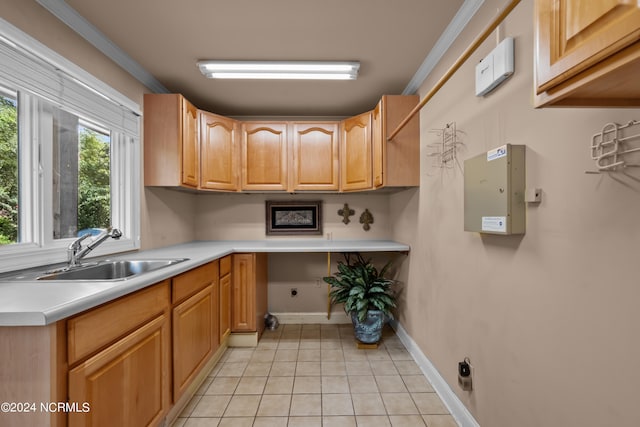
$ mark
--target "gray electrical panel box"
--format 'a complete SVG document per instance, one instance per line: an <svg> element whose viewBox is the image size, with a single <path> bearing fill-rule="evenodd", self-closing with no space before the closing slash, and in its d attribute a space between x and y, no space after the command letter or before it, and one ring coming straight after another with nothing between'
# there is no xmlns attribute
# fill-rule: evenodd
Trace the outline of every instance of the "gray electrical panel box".
<svg viewBox="0 0 640 427"><path fill-rule="evenodd" d="M526 207L524 199L525 191L525 146L507 144L464 161L464 231L506 235L513 234L524 234L526 221Z"/></svg>

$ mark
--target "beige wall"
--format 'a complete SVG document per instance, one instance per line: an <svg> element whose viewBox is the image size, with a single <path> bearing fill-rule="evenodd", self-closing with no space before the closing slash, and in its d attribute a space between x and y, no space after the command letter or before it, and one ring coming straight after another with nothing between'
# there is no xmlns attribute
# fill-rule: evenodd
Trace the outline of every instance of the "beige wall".
<svg viewBox="0 0 640 427"><path fill-rule="evenodd" d="M196 211L196 239L204 240L292 239L296 237L288 236L265 236L265 200L323 200L323 235L309 238L327 239L329 233L333 239L389 239L391 227L389 220L389 194L361 194L353 193L336 195L318 194L295 195L279 194L221 194L197 196ZM277 313L318 313L327 311L327 293L326 284L320 279L327 274L327 263L326 254L269 254L269 311ZM369 231L365 231L359 221L359 217L365 209L369 209L375 219ZM346 203L356 212L345 225L337 213ZM335 253L332 259L332 272L336 271L335 262L343 258ZM291 288L296 288L298 292L296 297L291 297L290 292ZM340 312L342 307L333 307L333 311Z"/></svg>
<svg viewBox="0 0 640 427"><path fill-rule="evenodd" d="M400 322L483 427L588 426L640 426L640 413L637 408L640 371L632 368L640 357L638 336L640 288L638 277L640 181L635 169L635 179L620 175L589 175L584 172L595 168L589 150L592 135L608 122L624 123L640 117L639 109L532 109L533 63L532 1L521 2L501 27L502 35L515 37L516 74L493 94L483 99L474 97L474 67L497 43L492 36L421 112L421 187L391 196L391 222L395 239L411 244L412 250L402 275L408 278ZM463 160L506 143L527 145L527 186L543 188L543 203L527 208L527 231L525 237L485 236L463 231ZM458 152L460 165L443 171L432 167L424 149L437 138L428 131L455 120L464 144ZM423 96L503 5L503 0L487 0L457 45L419 91ZM474 392L462 392L457 385L457 362L469 356L475 369Z"/></svg>
<svg viewBox="0 0 640 427"><path fill-rule="evenodd" d="M327 253L270 253L269 258L269 286L268 293L269 311L275 313L327 313L327 297L328 285L321 279L327 275ZM394 267L402 264L408 258L403 254L382 252L384 253L363 253L364 258L371 259L374 264L380 268L390 260L394 260ZM331 264L331 275L337 271L336 262L345 260L341 254L333 253L330 258ZM331 306L332 313L344 314L343 304ZM297 296L292 296L291 291L294 287L297 291ZM318 322L324 321L324 317L316 318L311 318ZM337 316L331 318L336 321ZM346 318L341 317L341 322Z"/></svg>
<svg viewBox="0 0 640 427"><path fill-rule="evenodd" d="M272 239L291 239L292 236L265 236L265 200L289 201L322 200L323 222L323 236L308 236L307 238L325 239L330 232L333 239L390 239L391 229L389 222L389 194L356 193L331 195L327 194L299 194L293 195L273 193L274 194L222 194L198 195L196 205L196 239L201 240L229 240ZM360 215L368 208L374 218L369 231L365 231L359 221ZM342 217L337 214L346 202L355 212L348 225L342 222Z"/></svg>
<svg viewBox="0 0 640 427"><path fill-rule="evenodd" d="M190 193L169 189L149 187L142 190L144 204L141 208L141 221L142 249L149 249L172 245L191 241L196 239L195 214L196 196Z"/></svg>
<svg viewBox="0 0 640 427"><path fill-rule="evenodd" d="M112 61L79 36L33 0L0 0L0 11L1 17L31 36L139 104L142 110L143 94L150 91ZM195 196L189 194L159 189L146 190L141 188L141 249L147 249L194 240L194 215ZM140 170L142 178L142 164Z"/></svg>

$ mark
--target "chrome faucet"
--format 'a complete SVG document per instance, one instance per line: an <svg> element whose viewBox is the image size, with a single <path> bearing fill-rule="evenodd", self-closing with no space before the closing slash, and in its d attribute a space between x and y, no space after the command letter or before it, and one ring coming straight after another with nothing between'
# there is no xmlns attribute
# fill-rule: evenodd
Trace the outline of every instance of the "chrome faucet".
<svg viewBox="0 0 640 427"><path fill-rule="evenodd" d="M96 247L110 237L117 240L122 236L122 232L118 229L110 227L102 231L100 234L96 236L83 248L83 247L81 242L91 236L90 234L85 234L74 241L69 245L67 250L68 260L68 268L76 267L80 265L79 261L83 258Z"/></svg>

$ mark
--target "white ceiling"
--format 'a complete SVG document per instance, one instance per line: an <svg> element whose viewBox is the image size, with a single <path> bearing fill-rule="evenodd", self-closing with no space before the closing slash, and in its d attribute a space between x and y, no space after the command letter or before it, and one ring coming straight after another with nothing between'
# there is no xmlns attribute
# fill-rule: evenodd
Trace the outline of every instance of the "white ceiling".
<svg viewBox="0 0 640 427"><path fill-rule="evenodd" d="M382 94L401 94L463 4L463 0L236 0L66 0L68 4L151 74L169 91L182 93L199 108L226 115L279 116L350 116L372 109ZM263 60L356 60L361 62L360 75L356 81L284 81L210 80L201 75L195 62L202 59Z"/></svg>

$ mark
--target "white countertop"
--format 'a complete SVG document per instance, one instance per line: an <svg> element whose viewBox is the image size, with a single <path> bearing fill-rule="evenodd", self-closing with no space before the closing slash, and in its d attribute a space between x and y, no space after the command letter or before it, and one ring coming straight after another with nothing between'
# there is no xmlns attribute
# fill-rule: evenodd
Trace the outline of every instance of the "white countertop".
<svg viewBox="0 0 640 427"><path fill-rule="evenodd" d="M109 257L109 259L134 259L189 258L189 260L124 280L114 281L28 281L0 282L0 326L38 326L50 324L96 306L110 301L234 252L321 252L405 252L410 250L409 245L387 240L332 240L310 239L289 239L283 240L229 241L196 241L179 245Z"/></svg>

